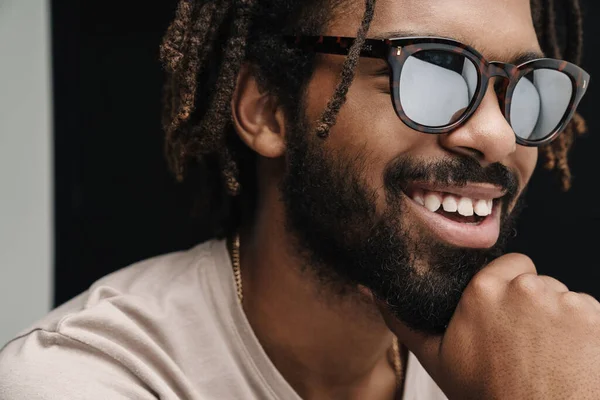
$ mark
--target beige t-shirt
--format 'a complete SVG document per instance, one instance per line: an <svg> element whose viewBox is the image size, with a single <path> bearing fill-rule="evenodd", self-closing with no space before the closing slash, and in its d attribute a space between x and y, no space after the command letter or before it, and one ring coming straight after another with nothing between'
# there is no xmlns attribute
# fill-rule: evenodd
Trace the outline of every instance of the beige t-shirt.
<svg viewBox="0 0 600 400"><path fill-rule="evenodd" d="M184 252L173 253L141 262L100 279L90 289L53 311L49 315L6 345L0 353L0 400L55 400L188 399L192 400L233 399L301 399L274 366L260 345L237 300L231 263L224 241L211 241ZM404 396L405 400L441 400L446 398L414 356L410 355Z"/></svg>

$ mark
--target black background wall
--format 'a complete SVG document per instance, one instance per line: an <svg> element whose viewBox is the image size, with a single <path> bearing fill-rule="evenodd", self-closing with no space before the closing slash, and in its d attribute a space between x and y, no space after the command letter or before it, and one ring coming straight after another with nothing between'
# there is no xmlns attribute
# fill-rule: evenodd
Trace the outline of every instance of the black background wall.
<svg viewBox="0 0 600 400"><path fill-rule="evenodd" d="M52 5L54 69L55 131L55 289L55 303L60 304L84 290L99 277L136 261L173 250L184 249L207 238L200 223L189 218L190 199L168 172L162 155L162 134L160 126L160 97L163 74L158 59L158 46L175 9L176 1L54 0ZM600 171L598 156L600 145L599 118L593 106L600 101L600 65L594 50L600 45L600 26L593 21L600 15L600 2L588 0L584 2L587 51L583 65L599 82L592 83L580 110L588 120L591 134L577 143L572 153L572 165L575 178L573 190L561 193L553 176L539 169L534 176L527 197L531 206L523 213L511 250L523 252L533 258L540 272L554 276L566 283L572 290L588 292L600 298L600 262L596 257L600 236L595 228L600 222L600 203L596 188Z"/></svg>

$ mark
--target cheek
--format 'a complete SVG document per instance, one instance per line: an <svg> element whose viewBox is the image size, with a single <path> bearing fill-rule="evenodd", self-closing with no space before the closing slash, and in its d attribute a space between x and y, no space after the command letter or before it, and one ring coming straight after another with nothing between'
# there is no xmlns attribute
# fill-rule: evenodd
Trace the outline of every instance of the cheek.
<svg viewBox="0 0 600 400"><path fill-rule="evenodd" d="M383 171L389 162L401 154L411 150L421 140L423 135L407 127L398 117L393 107L391 97L386 83L356 77L349 90L346 101L337 116L336 124L332 127L329 138L322 143L331 151L338 154L347 160L359 160L364 161L363 176L374 189L382 186ZM309 116L313 122L319 119L329 100L335 88L329 79L338 78L337 74L326 79L312 81L308 97Z"/></svg>

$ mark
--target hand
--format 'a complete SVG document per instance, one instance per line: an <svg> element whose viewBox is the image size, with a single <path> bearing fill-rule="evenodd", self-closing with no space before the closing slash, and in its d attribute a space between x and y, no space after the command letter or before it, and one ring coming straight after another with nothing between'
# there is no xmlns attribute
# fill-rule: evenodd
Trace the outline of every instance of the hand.
<svg viewBox="0 0 600 400"><path fill-rule="evenodd" d="M477 274L469 284L444 335L432 336L411 331L393 316L384 305L379 305L388 326L419 360L435 381L450 399L579 399L600 399L600 303L589 295L571 292L565 285L551 277L538 275L532 261L524 255L508 254L494 261Z"/></svg>

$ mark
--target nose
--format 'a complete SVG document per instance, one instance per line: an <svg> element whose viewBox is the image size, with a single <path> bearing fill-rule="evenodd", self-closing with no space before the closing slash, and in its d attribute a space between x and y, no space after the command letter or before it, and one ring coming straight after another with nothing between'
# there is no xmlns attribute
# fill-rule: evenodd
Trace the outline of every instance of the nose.
<svg viewBox="0 0 600 400"><path fill-rule="evenodd" d="M517 144L514 132L501 111L497 94L491 81L486 93L479 107L467 122L450 133L439 135L440 145L451 152L475 157L483 166L498 162L503 162L516 151Z"/></svg>

